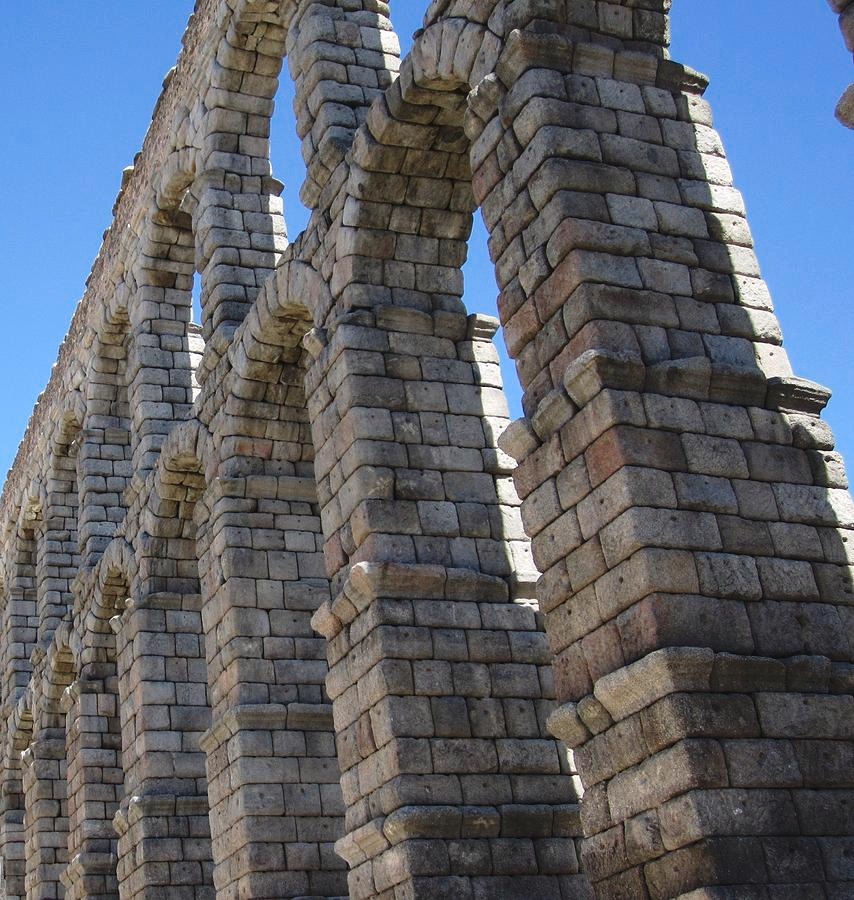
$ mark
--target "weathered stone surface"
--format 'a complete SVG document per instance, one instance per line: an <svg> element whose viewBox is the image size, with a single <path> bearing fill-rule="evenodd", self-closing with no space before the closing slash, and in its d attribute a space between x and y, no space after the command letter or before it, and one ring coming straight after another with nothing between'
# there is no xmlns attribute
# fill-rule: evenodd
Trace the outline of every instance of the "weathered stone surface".
<svg viewBox="0 0 854 900"><path fill-rule="evenodd" d="M137 162L124 173L109 232L0 502L0 850L5 897L85 898L461 897L666 898L850 896L854 804L853 505L830 429L819 418L829 391L792 375L739 194L703 94L706 78L667 58L669 2L434 2L403 61L386 4L199 1ZM300 195L312 214L306 230L290 245L269 157L270 122L284 56L296 83L295 117L308 173ZM472 212L478 207L489 232L501 318L467 315L460 296ZM524 417L510 424L493 338L500 326L522 381ZM202 326L191 324L193 273L201 273ZM854 4L830 0L850 38Z"/></svg>

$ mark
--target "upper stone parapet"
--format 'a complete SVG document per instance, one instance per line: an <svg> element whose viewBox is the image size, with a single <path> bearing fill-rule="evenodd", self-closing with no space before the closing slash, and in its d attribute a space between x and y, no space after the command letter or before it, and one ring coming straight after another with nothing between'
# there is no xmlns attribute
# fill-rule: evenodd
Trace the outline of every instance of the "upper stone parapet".
<svg viewBox="0 0 854 900"><path fill-rule="evenodd" d="M59 425L69 394L79 389L85 377L87 361L101 325L122 302L117 288L126 270L132 266L132 247L138 239L139 222L149 201L154 182L174 144L177 130L183 119L178 113L198 70L195 60L206 53L207 42L204 36L216 22L217 0L199 0L182 40L183 47L177 65L167 75L141 150L130 167L124 171L113 212L113 221L104 234L103 242L86 283L86 289L76 309L44 392L40 395L0 498L0 523L7 523L21 501L21 494L46 465L46 453L52 431Z"/></svg>

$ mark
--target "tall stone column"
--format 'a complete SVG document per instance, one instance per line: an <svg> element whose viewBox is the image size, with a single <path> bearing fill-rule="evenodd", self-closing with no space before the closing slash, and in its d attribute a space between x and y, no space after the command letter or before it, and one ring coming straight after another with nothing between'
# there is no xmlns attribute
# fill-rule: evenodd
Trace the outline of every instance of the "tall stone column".
<svg viewBox="0 0 854 900"><path fill-rule="evenodd" d="M68 835L68 866L62 879L66 900L118 900L116 831L113 822L123 797L124 776L122 767L117 684L114 670L102 679L89 678L75 680L65 692L63 702L67 715L67 739Z"/></svg>
<svg viewBox="0 0 854 900"><path fill-rule="evenodd" d="M327 671L323 640L311 631L310 616L330 594L323 567L314 482L310 475L310 443L300 451L300 443L307 438L302 406L272 414L265 427L288 443L291 460L308 451L309 460L266 464L289 474L219 477L207 495L211 508L208 550L202 555L203 590L207 599L203 611L210 675L213 725L201 742L207 754L217 896L230 897L277 898L311 896L334 897L346 895L345 867L332 848L341 831L343 812L330 704L323 687ZM236 457L229 462L234 469L263 466L263 461ZM246 404L245 410L258 412L261 404Z"/></svg>
<svg viewBox="0 0 854 900"><path fill-rule="evenodd" d="M56 898L62 896L61 876L67 866L68 821L67 814L65 737L63 733L56 734L50 729L40 735L22 754L25 807L25 890L27 898Z"/></svg>
<svg viewBox="0 0 854 900"><path fill-rule="evenodd" d="M0 851L3 860L2 879L2 886L6 900L23 900L25 893L24 880L25 876L24 839L24 811L20 809L12 810L8 809L4 811L2 826L0 826Z"/></svg>
<svg viewBox="0 0 854 900"><path fill-rule="evenodd" d="M38 642L40 647L47 649L58 626L68 610L71 600L71 586L80 562L77 528L78 502L77 448L69 437L60 433L60 438L56 441L46 488L46 507L44 511L44 527L37 553L37 588Z"/></svg>
<svg viewBox="0 0 854 900"><path fill-rule="evenodd" d="M7 900L23 900L25 893L24 881L26 868L25 855L24 793L21 754L32 740L32 717L28 714L25 721L11 717L7 722L6 751L3 758L2 785L2 815L0 819L0 856L2 860L2 871L0 875L0 883Z"/></svg>
<svg viewBox="0 0 854 900"><path fill-rule="evenodd" d="M545 731L545 720L551 710L552 682L548 649L531 605L510 595L513 571L526 573L521 524L505 458L495 450L494 436L506 423L506 407L491 341L496 323L463 314L458 300L446 295L434 311L383 304L383 289L354 288L352 294L377 301L373 308L351 309L306 341L316 358L307 380L328 570L332 576L332 599L313 617L314 626L328 639L329 677L346 809L346 833L336 848L350 865L350 897L585 896L575 857L577 807L565 755ZM356 259L350 271L365 272Z"/></svg>
<svg viewBox="0 0 854 900"><path fill-rule="evenodd" d="M122 898L162 898L164 888L181 892L182 897L208 900L214 896L204 754L199 747L199 736L210 724L198 595L152 592L131 603L116 625L125 773L125 796L114 821L119 834L117 874Z"/></svg>
<svg viewBox="0 0 854 900"><path fill-rule="evenodd" d="M85 390L85 414L79 438L78 464L78 514L77 531L82 568L91 569L114 537L117 526L125 515L124 492L130 482L132 472L130 426L127 379L127 349L128 323L122 320L105 324L99 335Z"/></svg>
<svg viewBox="0 0 854 900"><path fill-rule="evenodd" d="M8 719L26 688L32 673L31 655L36 643L38 631L36 562L36 545L34 523L26 520L22 511L22 521L11 539L11 575L6 586L5 603L2 612L2 657L3 669L2 692L2 711Z"/></svg>
<svg viewBox="0 0 854 900"><path fill-rule="evenodd" d="M664 57L667 5L663 3L568 3L545 24L527 4L513 4L516 16L496 73L471 96L473 186L491 234L505 334L525 387L525 418L511 426L502 445L520 461L515 477L536 562L543 572L538 592L551 644L560 709L551 720L552 732L572 746L583 784L584 867L599 898L846 896L850 891L852 741L851 544L854 511L840 458L820 414L829 393L792 375L737 190L705 100L703 77Z"/></svg>
<svg viewBox="0 0 854 900"><path fill-rule="evenodd" d="M182 209L154 210L141 235L139 259L134 270L135 289L128 307L130 321L126 380L131 424L132 476L131 483L139 491L147 474L155 466L162 444L175 424L188 416L195 394L195 372L201 359L202 339L191 326L193 280L196 262L196 254L190 215Z"/></svg>
<svg viewBox="0 0 854 900"><path fill-rule="evenodd" d="M270 158L270 124L284 51L285 33L279 9L258 9L255 4L245 4L241 15L235 15L217 50L217 65L204 99L205 113L199 125L201 145L196 168L197 177L191 188L196 269L202 274L201 291L202 321L205 349L197 374L202 383L226 352L239 323L243 320L287 244L280 183L272 177Z"/></svg>

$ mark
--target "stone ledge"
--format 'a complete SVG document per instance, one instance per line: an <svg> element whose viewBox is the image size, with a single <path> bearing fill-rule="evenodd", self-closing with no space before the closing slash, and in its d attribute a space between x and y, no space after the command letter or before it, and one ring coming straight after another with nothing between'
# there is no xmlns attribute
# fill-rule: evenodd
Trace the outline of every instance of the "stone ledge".
<svg viewBox="0 0 854 900"><path fill-rule="evenodd" d="M383 832L390 845L395 845L405 840L437 838L477 839L519 836L558 837L574 837L580 835L577 803L554 807L537 804L507 804L498 806L409 806L403 807L386 816L383 822Z"/></svg>
<svg viewBox="0 0 854 900"><path fill-rule="evenodd" d="M375 819L337 841L335 847L336 853L353 867L407 840L454 839L471 840L504 838L562 838L569 839L581 836L580 808L577 803L554 806L523 804L509 804L500 806L405 806L384 817Z"/></svg>
<svg viewBox="0 0 854 900"><path fill-rule="evenodd" d="M272 731L333 731L332 704L319 703L315 704L294 702L286 705L272 704L249 704L235 707L226 711L211 728L202 734L199 741L200 748L207 753L211 753L232 737L243 731L267 730Z"/></svg>
<svg viewBox="0 0 854 900"><path fill-rule="evenodd" d="M159 819L180 816L201 816L208 817L210 808L208 795L197 795L181 796L152 794L134 795L125 799L113 818L113 824L118 836L125 834L131 826L145 819Z"/></svg>
<svg viewBox="0 0 854 900"><path fill-rule="evenodd" d="M657 650L636 662L596 680L594 694L559 706L549 717L547 727L550 733L573 749L581 747L595 735L647 708L667 696L678 693L720 693L770 695L792 695L798 692L815 696L837 697L849 694L854 680L854 665L834 662L823 656L804 655L780 659L715 652L708 648L683 647Z"/></svg>
<svg viewBox="0 0 854 900"><path fill-rule="evenodd" d="M72 858L61 878L64 885L73 884L87 876L96 875L116 875L117 856L113 853L82 852Z"/></svg>
<svg viewBox="0 0 854 900"><path fill-rule="evenodd" d="M547 69L567 73L610 77L642 85L652 85L677 93L703 94L709 86L709 78L702 73L679 63L635 50L613 50L601 44L574 40L562 34L513 29L507 37L505 47L496 65L496 74L506 86L511 86L529 69Z"/></svg>
<svg viewBox="0 0 854 900"><path fill-rule="evenodd" d="M819 416L827 405L832 395L831 390L821 385L803 378L791 377L773 377L768 379L768 392L766 404L767 408L785 412L796 412Z"/></svg>
<svg viewBox="0 0 854 900"><path fill-rule="evenodd" d="M852 84L844 92L837 105L835 112L837 119L844 125L849 128L854 129L854 84Z"/></svg>
<svg viewBox="0 0 854 900"><path fill-rule="evenodd" d="M831 395L830 390L812 381L792 376L766 376L760 369L714 363L706 355L670 360L646 366L635 356L594 349L586 351L571 363L564 374L564 384L544 396L531 416L515 420L507 426L498 441L500 449L519 463L528 457L570 421L603 390L616 390L768 409L818 420ZM825 440L821 447L833 447Z"/></svg>
<svg viewBox="0 0 854 900"><path fill-rule="evenodd" d="M381 563L360 562L352 566L340 592L332 601L324 602L312 617L311 624L315 631L330 639L369 607L375 599L473 600L477 602L500 603L509 601L509 587L504 579L468 569L447 568L439 565L396 563L387 562Z"/></svg>
<svg viewBox="0 0 854 900"><path fill-rule="evenodd" d="M652 653L637 662L597 680L594 686L594 696L599 700L615 721L624 719L671 693L708 691L715 657L714 651L707 648L667 648Z"/></svg>

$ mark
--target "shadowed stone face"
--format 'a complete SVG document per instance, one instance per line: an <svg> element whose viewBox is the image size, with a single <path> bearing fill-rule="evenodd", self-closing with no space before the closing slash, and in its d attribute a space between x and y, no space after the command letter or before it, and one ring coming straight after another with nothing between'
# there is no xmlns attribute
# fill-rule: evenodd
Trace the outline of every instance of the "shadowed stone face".
<svg viewBox="0 0 854 900"><path fill-rule="evenodd" d="M706 77L670 59L667 0L434 2L404 60L384 2L199 1L136 164L125 172L113 222L0 502L1 875L6 898L435 898L840 898L851 894L854 665L851 564L854 511L842 461L820 416L829 392L792 374L733 176L704 97ZM306 230L290 244L269 156L270 118L285 55L296 86L295 118L308 173L300 195L313 212ZM499 289L498 319L466 313L461 272L475 210L484 216ZM510 424L493 338L500 326L524 388L524 417ZM191 322L194 273L201 273L201 326ZM831 0L848 36L853 6Z"/></svg>

